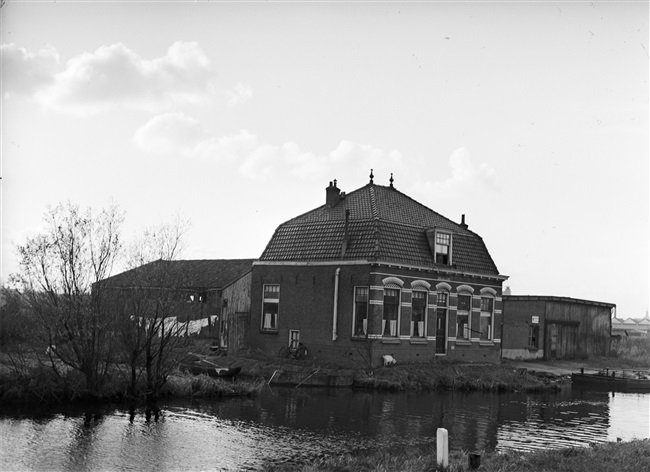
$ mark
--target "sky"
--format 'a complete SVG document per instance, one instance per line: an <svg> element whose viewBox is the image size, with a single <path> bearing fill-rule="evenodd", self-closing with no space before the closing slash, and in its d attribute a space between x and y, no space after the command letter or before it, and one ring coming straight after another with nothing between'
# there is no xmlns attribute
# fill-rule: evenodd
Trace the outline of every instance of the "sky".
<svg viewBox="0 0 650 472"><path fill-rule="evenodd" d="M455 222L465 213L469 228L481 236L513 294L562 296L617 304L618 317L643 317L649 306L649 3L643 2L155 2L26 2L6 0L0 10L1 76L1 130L2 280L18 269L15 246L41 231L46 208L67 201L100 211L113 201L125 211L124 238L135 238L146 227L172 221L175 214L191 221L182 256L186 259L258 258L279 224L323 204L329 180L348 193L367 184L371 168L377 184L388 185L391 172L397 189Z"/></svg>

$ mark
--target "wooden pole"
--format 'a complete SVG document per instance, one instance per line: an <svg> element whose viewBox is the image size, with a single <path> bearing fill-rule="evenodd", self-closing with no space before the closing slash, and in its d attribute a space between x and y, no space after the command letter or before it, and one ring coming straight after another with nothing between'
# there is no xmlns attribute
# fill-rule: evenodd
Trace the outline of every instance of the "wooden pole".
<svg viewBox="0 0 650 472"><path fill-rule="evenodd" d="M437 428L437 461L438 465L444 467L444 468L448 467L449 460L448 435L448 431L443 428Z"/></svg>

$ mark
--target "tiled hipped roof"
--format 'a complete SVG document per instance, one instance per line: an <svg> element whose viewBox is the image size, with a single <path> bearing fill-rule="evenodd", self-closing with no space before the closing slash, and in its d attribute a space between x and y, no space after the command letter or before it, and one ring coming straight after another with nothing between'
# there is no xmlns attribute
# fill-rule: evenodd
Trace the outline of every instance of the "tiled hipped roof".
<svg viewBox="0 0 650 472"><path fill-rule="evenodd" d="M498 275L498 270L481 237L465 227L446 218L391 187L369 184L340 198L335 205L324 205L279 225L259 260L263 261L313 261L364 260L400 263L424 267L449 267L435 264L424 229L437 228L452 231L452 268L457 270ZM344 255L342 250L345 233L346 210L349 210L348 243Z"/></svg>
<svg viewBox="0 0 650 472"><path fill-rule="evenodd" d="M252 265L255 259L231 259L227 260L186 260L170 261L158 260L105 279L101 282L104 286L124 288L141 287L154 288L197 289L220 289L228 286L252 270Z"/></svg>

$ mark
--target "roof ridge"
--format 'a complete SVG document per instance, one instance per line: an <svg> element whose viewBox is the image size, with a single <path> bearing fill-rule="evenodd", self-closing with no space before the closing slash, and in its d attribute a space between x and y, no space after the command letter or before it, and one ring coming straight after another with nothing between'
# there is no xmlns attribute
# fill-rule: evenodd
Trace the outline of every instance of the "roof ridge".
<svg viewBox="0 0 650 472"><path fill-rule="evenodd" d="M454 225L460 229L467 231L473 234L478 236L478 234L456 222L436 211L432 209L426 205L416 200L410 196L399 190L394 187L385 186L381 185L375 185L376 187L380 187L392 192L396 192L421 207L431 212L441 218Z"/></svg>

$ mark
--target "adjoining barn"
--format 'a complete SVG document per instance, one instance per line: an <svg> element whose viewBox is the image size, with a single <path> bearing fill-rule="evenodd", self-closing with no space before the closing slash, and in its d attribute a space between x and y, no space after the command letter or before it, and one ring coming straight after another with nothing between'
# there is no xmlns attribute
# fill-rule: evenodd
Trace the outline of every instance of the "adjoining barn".
<svg viewBox="0 0 650 472"><path fill-rule="evenodd" d="M166 307L165 316L182 327L180 335L196 335L214 340L215 347L224 352L235 353L248 347L248 337L250 309L250 294L252 265L255 259L233 259L231 260L184 260L170 261L158 260L110 277L100 282L104 293L112 293L123 298L131 294L142 299L164 299Z"/></svg>
<svg viewBox="0 0 650 472"><path fill-rule="evenodd" d="M615 304L584 300L565 297L520 295L503 295L503 311L504 321L502 337L502 357L512 359L566 359L590 356L608 356L610 347L612 315L615 311Z"/></svg>
<svg viewBox="0 0 650 472"><path fill-rule="evenodd" d="M384 355L391 355L398 363L444 356L465 360L500 362L501 304L502 283L507 277L500 274L481 237L469 229L463 214L460 224L448 219L394 188L392 175L389 186L375 185L372 173L368 184L348 194L341 192L335 180L326 188L324 205L288 221L278 227L259 260L253 264L251 299L251 346L273 354L288 346L306 345L310 356L347 358L351 361L381 363Z"/></svg>

